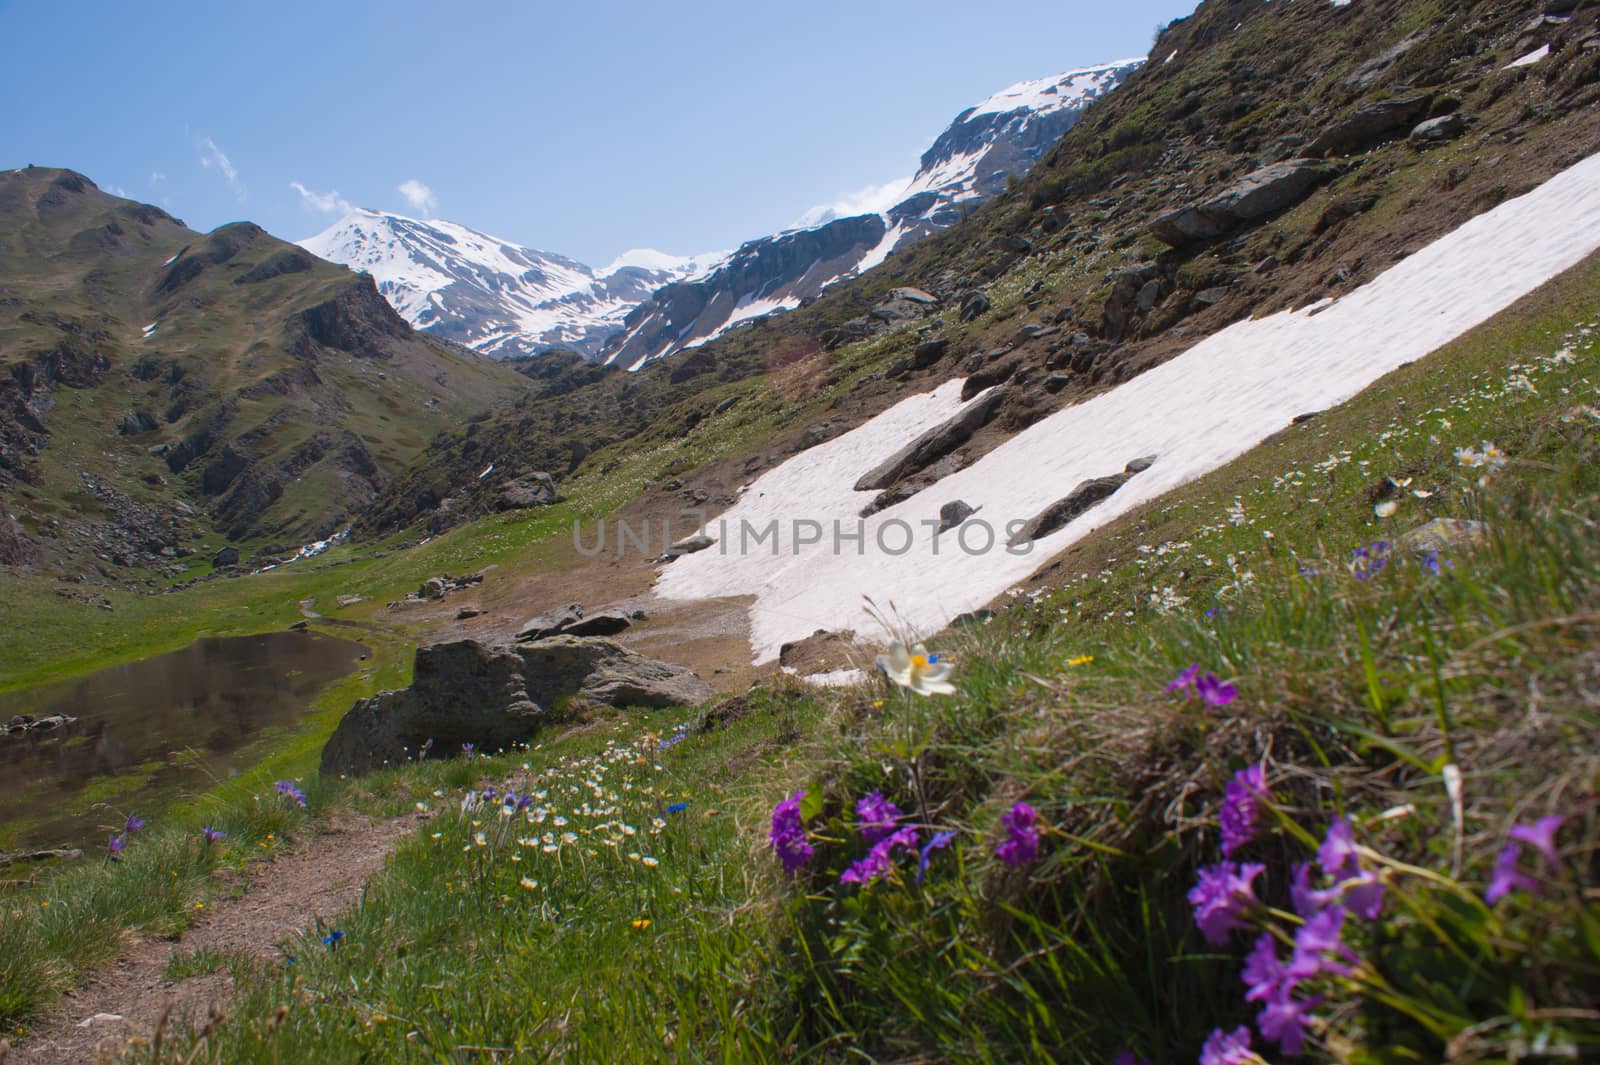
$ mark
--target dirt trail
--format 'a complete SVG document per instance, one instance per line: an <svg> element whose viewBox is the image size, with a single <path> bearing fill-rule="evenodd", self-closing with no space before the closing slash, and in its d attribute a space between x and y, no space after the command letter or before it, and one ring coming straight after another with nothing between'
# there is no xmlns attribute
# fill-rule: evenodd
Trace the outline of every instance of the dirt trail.
<svg viewBox="0 0 1600 1065"><path fill-rule="evenodd" d="M164 975L171 959L206 950L226 955L241 954L263 961L278 960L277 943L320 918L331 922L360 899L367 880L378 871L397 841L416 826L416 815L389 820L350 816L336 821L274 860L253 868L238 897L219 892L204 905L180 940L134 939L112 963L91 975L85 987L69 993L39 1019L28 1036L3 1057L5 1065L73 1065L109 1060L132 1038L149 1036L166 1014L170 1028L204 1024L213 1005L226 1011L235 987L226 969L170 982Z"/></svg>

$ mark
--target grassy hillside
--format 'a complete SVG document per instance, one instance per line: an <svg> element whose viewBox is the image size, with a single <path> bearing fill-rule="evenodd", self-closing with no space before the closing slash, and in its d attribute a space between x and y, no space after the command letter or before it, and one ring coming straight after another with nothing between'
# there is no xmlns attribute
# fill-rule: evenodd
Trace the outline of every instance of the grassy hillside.
<svg viewBox="0 0 1600 1065"><path fill-rule="evenodd" d="M0 174L0 337L0 484L16 522L7 532L10 561L124 578L172 578L206 564L223 538L240 546L292 548L335 531L418 453L434 433L523 393L524 377L414 333L378 298L369 281L317 260L246 222L196 234L157 208L109 196L71 171L32 167Z"/></svg>
<svg viewBox="0 0 1600 1065"><path fill-rule="evenodd" d="M1202 1045L1246 1027L1265 1061L1298 1031L1305 1059L1371 1062L1580 1059L1600 1046L1593 994L1599 963L1594 675L1600 559L1594 536L1600 357L1600 260L1591 259L1460 341L1087 540L991 623L946 634L933 648L954 660L955 695L923 697L888 686L831 693L778 685L691 714L607 715L531 749L312 786L313 811L426 809L431 816L347 916L285 945L279 966L174 951L173 972L233 970L244 997L205 1032L132 1049L134 1060L461 1060L522 1057L587 1061L1021 1061L1202 1060ZM181 912L266 833L313 831L301 813L248 800L206 812L239 836L202 862L160 838L115 867L77 870L15 906L3 985L13 1018L46 993L78 949L60 911L117 924L170 919L114 905L126 887L179 871L170 912ZM1207 942L1189 892L1222 861L1224 838L1251 879L1250 901ZM873 819L889 820L876 791L917 835L862 884L846 873L869 855ZM1254 951L1259 985L1273 944L1280 964L1301 961L1271 1018L1239 974ZM1433 517L1484 523L1431 548L1402 547L1403 535ZM786 876L767 834L798 822L807 851ZM1229 690L1171 688L1192 663ZM504 814L484 786L532 795L528 808ZM774 823L781 801L804 791L791 815Z"/></svg>

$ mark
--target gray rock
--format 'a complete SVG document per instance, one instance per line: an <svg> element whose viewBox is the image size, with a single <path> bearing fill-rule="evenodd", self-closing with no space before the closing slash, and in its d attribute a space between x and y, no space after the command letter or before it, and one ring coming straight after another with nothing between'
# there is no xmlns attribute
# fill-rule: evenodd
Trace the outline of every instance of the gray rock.
<svg viewBox="0 0 1600 1065"><path fill-rule="evenodd" d="M1067 496L1051 504L1024 525L1008 542L1012 547L1045 537L1059 530L1100 502L1108 498L1135 475L1124 472L1082 482Z"/></svg>
<svg viewBox="0 0 1600 1065"><path fill-rule="evenodd" d="M448 590L448 585L444 578L438 577L433 577L426 580L419 588L416 594L418 598L428 600L442 599Z"/></svg>
<svg viewBox="0 0 1600 1065"><path fill-rule="evenodd" d="M533 472L517 478L501 486L497 493L494 505L500 511L529 508L553 504L560 498L556 490L554 476L545 472Z"/></svg>
<svg viewBox="0 0 1600 1065"><path fill-rule="evenodd" d="M565 635L585 637L595 637L616 635L631 626L631 620L627 615L616 612L603 612L586 616L565 626L560 630L560 634Z"/></svg>
<svg viewBox="0 0 1600 1065"><path fill-rule="evenodd" d="M1329 126L1313 141L1307 153L1311 155L1343 155L1367 150L1408 130L1426 115L1431 104L1431 98L1425 94L1392 98L1367 105Z"/></svg>
<svg viewBox="0 0 1600 1065"><path fill-rule="evenodd" d="M137 435L159 429L159 423L155 417L148 412L140 410L132 410L122 416L119 426L119 432L123 435Z"/></svg>
<svg viewBox="0 0 1600 1065"><path fill-rule="evenodd" d="M959 527L966 519L976 512L975 508L960 499L943 504L940 509L939 518L938 533L943 533Z"/></svg>
<svg viewBox="0 0 1600 1065"><path fill-rule="evenodd" d="M1166 213L1150 224L1150 232L1158 239L1174 247L1223 235L1249 223L1263 219L1299 202L1321 184L1335 176L1336 170L1329 165L1306 159L1295 159L1273 164L1251 173L1222 193L1205 201Z"/></svg>
<svg viewBox="0 0 1600 1065"><path fill-rule="evenodd" d="M695 553L712 547L716 542L715 538L703 533L697 533L673 543L668 549L667 555L675 557L682 555Z"/></svg>
<svg viewBox="0 0 1600 1065"><path fill-rule="evenodd" d="M907 475L922 469L948 454L967 440L993 417L999 406L1004 390L996 389L984 398L942 424L931 429L861 477L854 486L855 491L881 490L889 487Z"/></svg>
<svg viewBox="0 0 1600 1065"><path fill-rule="evenodd" d="M910 287L904 287L891 290L889 299L903 300L926 305L935 305L939 303L938 298L921 289Z"/></svg>
<svg viewBox="0 0 1600 1065"><path fill-rule="evenodd" d="M1459 114L1450 114L1422 122L1413 129L1408 137L1408 143L1414 147L1427 147L1447 142L1461 135L1466 129L1466 121Z"/></svg>
<svg viewBox="0 0 1600 1065"><path fill-rule="evenodd" d="M608 640L559 636L514 648L486 645L472 639L420 648L416 653L412 686L358 701L341 721L321 754L323 773L360 773L412 759L429 740L436 755L452 755L468 743L488 752L531 739L545 726L563 720L562 704L574 698L620 707L697 706L711 698L713 690L690 670L633 653Z"/></svg>
<svg viewBox="0 0 1600 1065"><path fill-rule="evenodd" d="M950 342L945 338L937 338L924 341L917 346L911 358L910 363L911 368L918 370L925 369L933 365L947 352Z"/></svg>
<svg viewBox="0 0 1600 1065"><path fill-rule="evenodd" d="M240 555L237 549L231 546L226 546L219 550L213 557L212 561L214 568L220 569L230 566L237 565L240 559Z"/></svg>
<svg viewBox="0 0 1600 1065"><path fill-rule="evenodd" d="M1058 373L1051 373L1043 379L1042 386L1047 393L1052 394L1058 393L1070 383L1071 379L1070 375Z"/></svg>
<svg viewBox="0 0 1600 1065"><path fill-rule="evenodd" d="M991 300L982 292L975 291L967 294L963 299L959 313L960 322L969 322L974 320L989 311L991 307Z"/></svg>
<svg viewBox="0 0 1600 1065"><path fill-rule="evenodd" d="M799 447L803 450L817 446L830 438L831 434L830 427L824 424L816 424L807 428L801 438Z"/></svg>
<svg viewBox="0 0 1600 1065"><path fill-rule="evenodd" d="M1485 523L1475 520L1444 518L1436 518L1401 535L1397 540L1398 546L1421 554L1466 550L1480 546L1487 540L1488 530Z"/></svg>
<svg viewBox="0 0 1600 1065"><path fill-rule="evenodd" d="M1012 377L1022 364L1022 357L1017 357L991 363L970 374L963 384L960 397L964 402L982 391L1003 383Z"/></svg>
<svg viewBox="0 0 1600 1065"><path fill-rule="evenodd" d="M547 611L528 620L517 634L517 641L540 639L558 634L567 627L581 620L584 615L583 606L579 603L573 602Z"/></svg>
<svg viewBox="0 0 1600 1065"><path fill-rule="evenodd" d="M1158 459L1158 455L1153 454L1134 459L1126 464L1124 472L1130 474L1135 474L1143 472L1151 468Z"/></svg>

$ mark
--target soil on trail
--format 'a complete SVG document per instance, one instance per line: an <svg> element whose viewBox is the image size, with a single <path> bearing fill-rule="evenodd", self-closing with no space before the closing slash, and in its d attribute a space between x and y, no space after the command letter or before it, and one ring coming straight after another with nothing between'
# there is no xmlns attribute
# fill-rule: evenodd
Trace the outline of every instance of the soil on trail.
<svg viewBox="0 0 1600 1065"><path fill-rule="evenodd" d="M379 870L398 840L415 826L418 814L389 820L351 816L335 821L271 861L251 866L248 876L235 881L233 895L226 884L197 913L180 940L132 938L120 955L39 1018L28 1036L3 1057L6 1065L75 1065L114 1060L133 1038L149 1038L160 1024L169 1032L203 1026L214 1008L227 1012L235 984L226 969L172 981L165 976L170 962L203 950L229 958L240 956L268 964L281 959L277 944L320 919L331 923L360 899L367 880Z"/></svg>

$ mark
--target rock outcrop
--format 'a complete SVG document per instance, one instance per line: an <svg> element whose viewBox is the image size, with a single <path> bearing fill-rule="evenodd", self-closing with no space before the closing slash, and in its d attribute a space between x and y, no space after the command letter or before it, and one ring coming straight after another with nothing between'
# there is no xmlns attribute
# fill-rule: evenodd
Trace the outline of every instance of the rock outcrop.
<svg viewBox="0 0 1600 1065"><path fill-rule="evenodd" d="M1321 184L1333 178L1337 172L1332 166L1307 159L1291 159L1262 168L1248 175L1222 193L1196 204L1183 207L1159 216L1150 226L1151 235L1174 247L1224 235L1248 224L1265 219L1301 201Z"/></svg>
<svg viewBox="0 0 1600 1065"><path fill-rule="evenodd" d="M647 658L606 639L558 636L513 647L487 645L471 639L417 649L412 686L358 701L343 718L321 753L321 771L332 774L362 773L415 758L425 747L437 757L458 753L466 743L487 752L528 740L543 728L563 719L565 704L573 699L619 707L697 706L712 698L713 690L688 668Z"/></svg>

